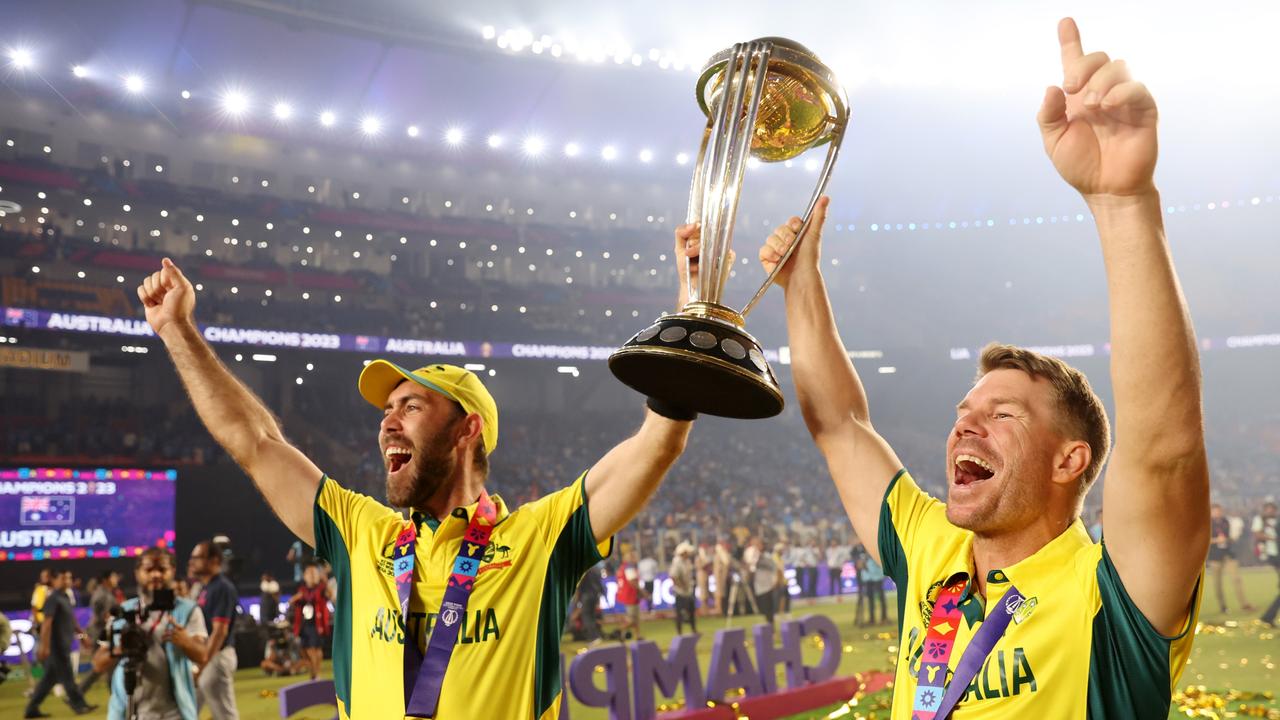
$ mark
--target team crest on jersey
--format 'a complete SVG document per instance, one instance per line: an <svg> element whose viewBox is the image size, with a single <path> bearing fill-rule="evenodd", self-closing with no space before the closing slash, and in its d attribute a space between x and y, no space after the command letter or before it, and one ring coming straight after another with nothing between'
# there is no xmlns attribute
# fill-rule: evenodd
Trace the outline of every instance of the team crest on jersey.
<svg viewBox="0 0 1280 720"><path fill-rule="evenodd" d="M919 604L919 610L924 626L929 625L937 596L943 586L945 581L939 580L930 585Z"/></svg>
<svg viewBox="0 0 1280 720"><path fill-rule="evenodd" d="M505 544L492 537L485 549L481 559L482 563L478 570L478 574L509 567L512 565L512 558L515 551L511 546Z"/></svg>

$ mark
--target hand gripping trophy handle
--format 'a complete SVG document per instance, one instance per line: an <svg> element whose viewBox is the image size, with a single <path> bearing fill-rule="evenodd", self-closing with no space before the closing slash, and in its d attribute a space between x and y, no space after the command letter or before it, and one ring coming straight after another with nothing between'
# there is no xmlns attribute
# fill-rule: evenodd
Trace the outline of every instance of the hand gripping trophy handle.
<svg viewBox="0 0 1280 720"><path fill-rule="evenodd" d="M807 232L815 205L827 186L848 121L848 101L831 72L805 47L783 38L766 38L736 45L710 58L697 85L698 100L708 118L691 182L687 221L701 223L701 247L698 278L687 265L684 278L690 302L677 314L665 316L636 335L609 358L611 371L626 384L646 394L695 411L729 417L754 418L775 416L783 407L781 391L759 343L744 330L744 318L762 298L799 243L794 243L741 312L722 304L723 292L731 270L731 245L747 160L753 156L768 163L788 160L819 144L828 144L827 155L814 192L806 208L800 238Z"/></svg>

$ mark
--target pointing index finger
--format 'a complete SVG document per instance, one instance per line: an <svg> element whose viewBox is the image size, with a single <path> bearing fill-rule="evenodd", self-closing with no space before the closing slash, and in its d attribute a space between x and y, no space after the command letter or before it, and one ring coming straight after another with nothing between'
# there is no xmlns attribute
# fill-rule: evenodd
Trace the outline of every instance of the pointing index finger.
<svg viewBox="0 0 1280 720"><path fill-rule="evenodd" d="M1060 46L1062 62L1065 70L1069 64L1083 56L1082 44L1078 28L1074 20L1068 17L1061 20L1058 27L1058 35Z"/></svg>

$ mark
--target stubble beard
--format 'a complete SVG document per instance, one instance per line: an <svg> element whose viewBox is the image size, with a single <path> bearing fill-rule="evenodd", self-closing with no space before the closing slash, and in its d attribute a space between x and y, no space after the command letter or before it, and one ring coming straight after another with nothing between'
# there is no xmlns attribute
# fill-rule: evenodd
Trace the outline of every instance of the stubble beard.
<svg viewBox="0 0 1280 720"><path fill-rule="evenodd" d="M456 460L444 436L433 439L430 446L415 454L410 461L414 471L407 486L397 484L389 472L386 481L386 492L389 504L395 507L416 507L426 504L440 489L454 472Z"/></svg>

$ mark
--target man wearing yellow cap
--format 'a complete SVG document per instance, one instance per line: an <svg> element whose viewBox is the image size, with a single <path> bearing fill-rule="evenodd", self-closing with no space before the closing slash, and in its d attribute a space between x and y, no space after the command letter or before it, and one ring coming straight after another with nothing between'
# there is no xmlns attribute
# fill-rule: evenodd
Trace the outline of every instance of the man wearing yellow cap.
<svg viewBox="0 0 1280 720"><path fill-rule="evenodd" d="M694 414L651 399L641 428L565 488L513 510L487 491L488 459L498 442L498 410L493 398L475 374L450 364L429 364L412 371L381 359L367 365L357 383L362 397L384 411L377 438L386 468L387 505L342 487L286 441L272 413L218 359L193 322L195 295L192 285L169 259L137 289L150 325L165 344L196 409L211 434L244 469L284 523L332 564L338 584L333 621L335 688L342 718L437 717L557 718L562 694L558 644L571 597L582 574L611 551L612 538L644 505L683 450ZM685 225L676 231L678 271L687 260L696 274L697 228ZM410 509L410 522L394 507Z"/></svg>

